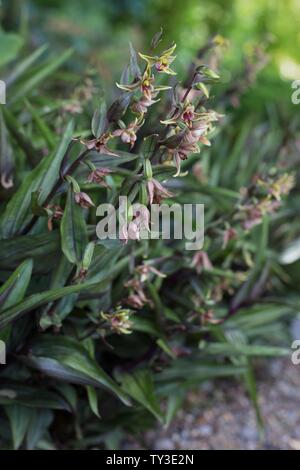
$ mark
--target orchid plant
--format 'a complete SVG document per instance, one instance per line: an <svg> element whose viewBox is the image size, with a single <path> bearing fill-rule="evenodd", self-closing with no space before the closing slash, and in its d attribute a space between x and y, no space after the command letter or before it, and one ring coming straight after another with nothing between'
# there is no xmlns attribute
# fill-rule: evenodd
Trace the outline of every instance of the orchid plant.
<svg viewBox="0 0 300 470"><path fill-rule="evenodd" d="M3 448L69 448L110 447L119 443L126 431L138 436L156 420L167 427L184 400L184 391L207 379L236 376L244 382L261 424L254 377L252 357L286 355L287 348L266 340L266 329L286 316L298 311L292 302L285 303L285 291L294 287L276 254L284 249L283 239L290 215L285 212L285 200L293 195L297 181L292 167L269 164L268 156L277 154L274 146L257 160L261 146L250 130L248 142L241 141L246 131L233 127L229 116L249 80L225 92L219 101L213 97L221 78L216 68L199 53L186 78L176 75L176 44L162 48L162 31L154 36L148 53L137 53L130 44L130 60L115 88L118 94L111 104L88 77L73 91L63 82L71 97L53 105L54 97L42 91L48 106L41 106L36 88L70 57L70 52L40 63L45 47L25 58L15 70L13 64L6 72L8 79L8 105L0 111L1 160L0 275L0 340L6 343L7 365L0 365L0 441ZM181 240L142 240L139 233L149 229L149 207L162 201L179 204L200 202L206 205L204 249L194 252L185 251ZM118 204L119 196L127 196L129 204L140 203L144 207L122 227L120 240L99 240L96 235L97 207L102 203ZM219 35L201 49L212 55L226 43ZM236 150L236 141L242 142L240 156ZM275 226L278 219L285 221L279 229ZM224 156L225 140L228 144L228 155ZM280 151L290 144L285 138ZM253 130L256 137L262 131L259 127ZM243 159L252 150L246 166Z"/></svg>

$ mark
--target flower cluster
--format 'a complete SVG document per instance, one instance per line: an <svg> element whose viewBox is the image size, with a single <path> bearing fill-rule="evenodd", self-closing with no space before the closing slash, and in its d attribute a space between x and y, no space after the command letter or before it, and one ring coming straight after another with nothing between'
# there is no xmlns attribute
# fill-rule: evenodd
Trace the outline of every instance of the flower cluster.
<svg viewBox="0 0 300 470"><path fill-rule="evenodd" d="M239 207L239 212L237 217L242 220L242 226L246 231L261 223L261 222L265 214L273 214L281 205L281 198L289 193L295 184L295 178L293 174L284 174L273 180L271 178L261 179L257 178L256 184L254 188L255 195L250 198L248 196L248 190L243 190L243 197L245 200ZM258 190L263 189L263 193L261 196Z"/></svg>
<svg viewBox="0 0 300 470"><path fill-rule="evenodd" d="M132 328L133 324L130 320L130 316L131 316L133 312L131 310L118 307L115 312L111 313L105 313L101 312L101 316L109 325L112 331L118 334L128 334L132 333Z"/></svg>
<svg viewBox="0 0 300 470"><path fill-rule="evenodd" d="M144 283L149 280L150 276L157 276L163 278L166 276L154 266L150 264L144 264L146 263L136 267L135 272L135 277L124 284L125 287L130 289L130 295L125 299L125 303L136 309L141 309L147 304L152 306L152 301L147 296L144 291Z"/></svg>
<svg viewBox="0 0 300 470"><path fill-rule="evenodd" d="M200 152L199 144L201 143L210 147L211 144L207 136L213 129L213 122L218 121L221 116L214 111L210 110L206 110L201 112L196 112L194 105L187 100L183 103L179 103L178 107L167 120L161 122L167 126L168 126L168 136L165 140L161 142L163 146L167 148L168 155L173 159L177 169L177 176L180 172L181 160L187 159L190 154Z"/></svg>
<svg viewBox="0 0 300 470"><path fill-rule="evenodd" d="M170 89L170 86L163 86L155 85L155 77L152 71L153 66L158 73L164 73L173 75L177 75L169 66L174 60L176 56L172 55L176 47L175 43L173 46L165 51L159 56L151 56L139 53L140 57L145 60L147 64L143 73L142 74L136 62L135 69L136 73L133 83L117 83L118 88L131 93L136 91L140 91L140 96L134 99L131 109L134 112L143 116L151 105L157 102L156 98L159 92ZM136 61L136 58L134 54L134 60Z"/></svg>
<svg viewBox="0 0 300 470"><path fill-rule="evenodd" d="M125 244L130 240L139 240L142 232L145 230L150 231L149 225L150 223L150 214L149 210L145 207L141 206L139 210L137 210L132 218L128 224L127 220L121 224L120 229L120 238Z"/></svg>

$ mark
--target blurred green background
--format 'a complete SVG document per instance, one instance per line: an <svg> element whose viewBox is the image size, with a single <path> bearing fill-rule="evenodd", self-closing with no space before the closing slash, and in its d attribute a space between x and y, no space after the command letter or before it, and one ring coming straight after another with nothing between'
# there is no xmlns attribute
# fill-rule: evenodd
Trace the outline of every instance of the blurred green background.
<svg viewBox="0 0 300 470"><path fill-rule="evenodd" d="M229 42L222 56L222 71L223 83L228 87L242 69L245 57L251 53L256 45L264 47L269 55L269 64L259 76L259 85L246 93L244 105L255 110L265 110L269 102L275 101L290 104L290 82L300 77L300 0L201 0L65 0L3 0L1 10L3 30L20 33L27 47L33 48L47 42L56 53L72 46L76 52L73 57L73 66L79 73L91 66L96 68L102 81L111 88L127 59L129 41L133 42L137 50L147 50L151 38L162 26L164 30L164 42L167 46L172 40L178 44L177 69L184 70L200 47L215 34L222 34ZM290 108L290 112L295 112L295 106Z"/></svg>

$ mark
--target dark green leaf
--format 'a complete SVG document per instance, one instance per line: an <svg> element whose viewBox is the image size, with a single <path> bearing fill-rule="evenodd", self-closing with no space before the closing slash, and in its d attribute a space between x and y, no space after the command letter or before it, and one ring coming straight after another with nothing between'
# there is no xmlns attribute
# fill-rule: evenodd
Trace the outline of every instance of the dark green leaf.
<svg viewBox="0 0 300 470"><path fill-rule="evenodd" d="M67 200L63 216L60 227L61 235L62 250L70 263L79 264L82 260L86 246L88 242L86 224L84 219L83 210L75 201L74 193L70 184L67 196Z"/></svg>

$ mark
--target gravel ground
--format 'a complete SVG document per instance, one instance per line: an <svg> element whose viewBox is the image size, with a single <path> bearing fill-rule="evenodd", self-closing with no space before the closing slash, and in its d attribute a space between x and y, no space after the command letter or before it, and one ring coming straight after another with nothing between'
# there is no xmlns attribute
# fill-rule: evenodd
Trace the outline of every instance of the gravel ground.
<svg viewBox="0 0 300 470"><path fill-rule="evenodd" d="M300 366L293 365L289 359L276 359L266 365L260 367L258 371L258 381L259 401L265 425L265 437L260 438L256 425L255 414L243 387L235 382L221 381L214 384L210 382L206 383L196 392L189 393L184 407L184 411L180 411L177 417L168 430L156 429L144 435L145 448L155 450L189 449L279 449L300 450ZM137 449L142 446L132 441L126 444L126 449Z"/></svg>

